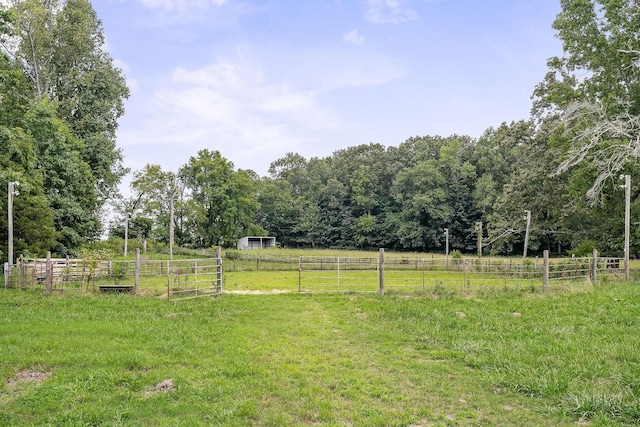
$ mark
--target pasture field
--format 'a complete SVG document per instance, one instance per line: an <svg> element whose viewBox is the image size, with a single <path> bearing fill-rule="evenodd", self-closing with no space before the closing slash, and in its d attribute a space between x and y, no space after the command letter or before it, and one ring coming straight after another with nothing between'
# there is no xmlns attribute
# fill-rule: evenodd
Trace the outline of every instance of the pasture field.
<svg viewBox="0 0 640 427"><path fill-rule="evenodd" d="M489 295L409 297L397 295L342 294L227 295L170 304L159 298L141 298L127 295L55 294L50 298L37 291L0 289L0 425L105 425L346 426L488 426L637 425L640 421L640 286L626 283L553 293L512 291Z"/></svg>

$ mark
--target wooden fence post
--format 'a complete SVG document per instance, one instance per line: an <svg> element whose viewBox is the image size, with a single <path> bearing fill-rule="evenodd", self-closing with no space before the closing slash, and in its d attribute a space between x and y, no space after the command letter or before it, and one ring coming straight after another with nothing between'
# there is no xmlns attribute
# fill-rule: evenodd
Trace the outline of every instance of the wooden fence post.
<svg viewBox="0 0 640 427"><path fill-rule="evenodd" d="M140 249L136 247L135 256L135 277L133 293L134 295L137 294L138 289L139 285L140 271L141 264L140 253Z"/></svg>
<svg viewBox="0 0 640 427"><path fill-rule="evenodd" d="M303 260L302 256L299 256L298 261L298 292L301 293L301 288L302 270L302 260Z"/></svg>
<svg viewBox="0 0 640 427"><path fill-rule="evenodd" d="M544 263L543 284L544 289L547 290L549 285L549 252L548 250L544 250L543 255L544 259L543 263Z"/></svg>
<svg viewBox="0 0 640 427"><path fill-rule="evenodd" d="M594 249L593 251L591 269L591 277L590 277L592 284L595 284L597 279L597 271L598 257L598 253L597 249Z"/></svg>
<svg viewBox="0 0 640 427"><path fill-rule="evenodd" d="M25 287L27 282L26 271L26 266L23 258L22 257L18 260L18 264L20 271L20 282L22 287Z"/></svg>
<svg viewBox="0 0 640 427"><path fill-rule="evenodd" d="M51 291L52 291L53 271L51 259L51 254L50 250L47 254L45 267L46 277L45 285L46 295L50 295Z"/></svg>
<svg viewBox="0 0 640 427"><path fill-rule="evenodd" d="M384 296L384 248L380 248L379 253L379 294L383 296Z"/></svg>

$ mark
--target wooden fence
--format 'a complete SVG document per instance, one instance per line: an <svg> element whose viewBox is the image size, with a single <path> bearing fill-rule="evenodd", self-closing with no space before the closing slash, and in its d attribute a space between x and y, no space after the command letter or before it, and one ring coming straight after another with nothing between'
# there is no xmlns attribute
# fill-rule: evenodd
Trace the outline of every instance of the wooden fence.
<svg viewBox="0 0 640 427"><path fill-rule="evenodd" d="M169 301L205 296L213 296L222 294L222 258L178 260L142 260L137 251L135 260L97 260L75 259L33 259L21 260L11 268L5 270L5 287L28 288L43 288L48 295L53 292L74 291L84 292L91 291L126 293L146 295L165 295Z"/></svg>

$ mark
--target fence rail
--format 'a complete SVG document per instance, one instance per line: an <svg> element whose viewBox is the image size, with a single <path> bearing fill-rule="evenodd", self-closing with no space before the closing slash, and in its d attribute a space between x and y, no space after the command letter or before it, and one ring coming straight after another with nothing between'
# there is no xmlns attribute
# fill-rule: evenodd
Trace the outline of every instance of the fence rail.
<svg viewBox="0 0 640 427"><path fill-rule="evenodd" d="M571 281L595 281L604 275L618 275L623 273L621 258L601 258L595 252L593 257L583 258L526 261L498 259L395 257L385 257L382 249L379 257L283 256L238 257L236 261L271 270L298 270L298 291L303 292L377 292L383 294L385 290L404 292L424 292L460 289L523 287L546 287ZM169 301L203 296L220 295L223 290L223 261L218 251L216 258L181 260L141 260L138 252L135 260L41 259L23 260L10 268L5 264L5 287L44 288L47 293L55 291L83 291L126 292L149 295L166 295Z"/></svg>
<svg viewBox="0 0 640 427"><path fill-rule="evenodd" d="M222 258L216 258L181 260L141 260L138 253L135 260L98 260L76 259L34 259L20 260L17 264L10 266L5 263L5 287L36 288L44 288L47 294L56 291L75 291L128 292L133 294L154 295L165 295L169 301L205 296L213 296L222 294Z"/></svg>
<svg viewBox="0 0 640 427"><path fill-rule="evenodd" d="M594 282L599 274L622 274L620 258L598 258L597 254L588 258L577 258L549 261L547 256L543 261L516 263L512 260L431 258L385 257L382 250L379 258L318 257L300 257L298 265L299 271L298 287L300 292L362 291L384 293L385 289L403 292L408 291L423 291L459 288L469 290L476 288L517 287L545 287L570 281L590 280Z"/></svg>

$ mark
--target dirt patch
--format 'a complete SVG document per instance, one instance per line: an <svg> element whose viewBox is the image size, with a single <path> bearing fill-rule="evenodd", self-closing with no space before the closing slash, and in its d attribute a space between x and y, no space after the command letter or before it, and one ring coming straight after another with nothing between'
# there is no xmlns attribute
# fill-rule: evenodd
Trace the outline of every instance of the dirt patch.
<svg viewBox="0 0 640 427"><path fill-rule="evenodd" d="M22 386L28 384L38 384L44 382L52 374L48 372L32 370L25 370L20 372L13 378L9 378L7 381L7 389L5 393L0 393L0 403L2 403L25 394L30 389Z"/></svg>
<svg viewBox="0 0 640 427"><path fill-rule="evenodd" d="M38 371L24 370L26 371L20 371L16 377L8 380L7 385L9 389L13 389L23 383L40 383L45 381L51 374L46 372Z"/></svg>
<svg viewBox="0 0 640 427"><path fill-rule="evenodd" d="M232 294L253 295L269 295L278 294L291 293L291 290L284 290L275 289L271 290L224 290L224 294Z"/></svg>
<svg viewBox="0 0 640 427"><path fill-rule="evenodd" d="M146 393L147 397L149 395L160 393L167 393L175 391L176 389L172 379L166 379L158 384L150 390L149 389Z"/></svg>

